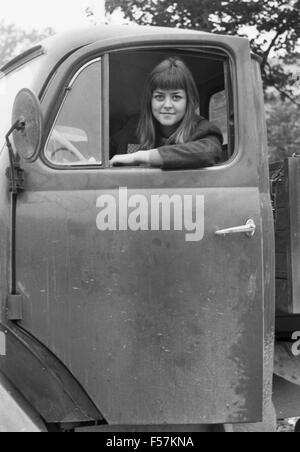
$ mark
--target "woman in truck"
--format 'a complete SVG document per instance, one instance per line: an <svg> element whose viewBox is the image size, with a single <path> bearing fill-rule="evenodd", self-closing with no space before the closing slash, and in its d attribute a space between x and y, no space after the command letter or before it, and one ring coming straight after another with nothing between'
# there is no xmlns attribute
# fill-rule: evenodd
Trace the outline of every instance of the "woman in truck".
<svg viewBox="0 0 300 452"><path fill-rule="evenodd" d="M140 117L132 119L112 140L111 147L113 157L110 162L112 166L132 166L143 165L165 169L193 169L213 166L222 160L222 145L223 139L221 131L213 124L199 115L199 97L197 87L190 71L182 60L173 57L165 60L155 67L149 77L145 87Z"/></svg>

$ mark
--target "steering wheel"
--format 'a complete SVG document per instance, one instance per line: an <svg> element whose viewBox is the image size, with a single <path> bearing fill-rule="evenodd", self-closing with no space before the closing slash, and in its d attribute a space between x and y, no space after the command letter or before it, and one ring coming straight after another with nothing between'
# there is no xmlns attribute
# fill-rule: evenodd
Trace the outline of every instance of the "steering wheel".
<svg viewBox="0 0 300 452"><path fill-rule="evenodd" d="M76 157L79 161L86 162L86 159L81 153L78 149L73 146L72 147L72 148L61 146L63 147L61 147L57 149L51 150L51 159L53 159L55 155L59 152L63 152L66 151L70 153L72 155Z"/></svg>
<svg viewBox="0 0 300 452"><path fill-rule="evenodd" d="M53 130L51 138L53 138L57 143L60 147L56 148L50 150L51 159L54 157L57 152L67 151L77 158L80 161L86 162L86 159L78 149L62 134L57 131L58 130Z"/></svg>

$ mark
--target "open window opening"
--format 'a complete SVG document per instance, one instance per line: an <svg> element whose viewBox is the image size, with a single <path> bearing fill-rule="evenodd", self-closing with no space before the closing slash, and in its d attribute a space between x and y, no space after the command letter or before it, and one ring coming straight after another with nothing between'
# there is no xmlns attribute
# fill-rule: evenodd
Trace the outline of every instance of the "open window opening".
<svg viewBox="0 0 300 452"><path fill-rule="evenodd" d="M227 161L232 155L234 151L234 120L232 98L231 80L229 58L219 52L194 50L176 49L166 49L142 50L116 52L110 55L110 136L111 140L110 159L116 152L115 142L122 135L122 131L135 127L141 112L141 101L147 77L158 64L168 57L177 57L184 61L194 78L200 98L199 111L200 115L214 124L221 130L223 137L223 151L221 163ZM128 145L127 152L135 152L139 147L133 143Z"/></svg>
<svg viewBox="0 0 300 452"><path fill-rule="evenodd" d="M178 57L183 61L192 73L199 96L199 104L196 108L198 114L220 129L223 137L223 147L219 165L228 160L234 152L235 137L233 99L229 57L224 52L214 49L191 49L173 48L158 48L117 51L91 61L78 70L67 86L64 99L59 108L46 145L45 152L46 160L53 166L63 168L86 167L98 169L105 168L116 153L115 142L125 128L131 128L134 134L141 112L141 102L147 77L157 65L169 57ZM141 149L136 141L128 144L124 153L131 153ZM109 69L109 77L107 82L103 80L103 73ZM106 139L109 131L109 145Z"/></svg>

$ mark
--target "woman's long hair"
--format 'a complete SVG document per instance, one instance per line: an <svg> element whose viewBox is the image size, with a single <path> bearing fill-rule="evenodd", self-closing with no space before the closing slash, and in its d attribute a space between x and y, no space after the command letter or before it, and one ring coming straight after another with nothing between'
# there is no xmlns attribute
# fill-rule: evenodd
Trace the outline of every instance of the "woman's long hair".
<svg viewBox="0 0 300 452"><path fill-rule="evenodd" d="M186 112L183 119L179 124L176 131L167 139L167 144L176 144L188 142L194 132L199 120L199 97L197 88L192 74L183 61L178 58L170 57L156 66L149 76L146 84L142 101L141 114L137 130L137 135L142 149L151 149L155 147L156 143L158 122L154 117L152 113L152 99L154 91L158 89L165 90L177 90L181 89L186 92L187 100L187 105Z"/></svg>

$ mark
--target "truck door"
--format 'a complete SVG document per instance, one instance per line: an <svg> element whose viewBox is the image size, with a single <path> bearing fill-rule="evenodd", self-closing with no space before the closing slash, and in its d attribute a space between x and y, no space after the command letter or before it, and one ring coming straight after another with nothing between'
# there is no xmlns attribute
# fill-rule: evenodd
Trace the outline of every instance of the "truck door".
<svg viewBox="0 0 300 452"><path fill-rule="evenodd" d="M258 140L254 123L250 120L255 114L251 90L250 56L247 60L248 45L239 39L236 49L232 43L231 55L219 49L207 56L224 61L224 86L219 87L226 92L227 124L233 153L227 161L215 167L197 170L164 171L146 168L110 168L108 139L110 98L114 91L108 84L116 74L109 76L109 64L114 56L102 51L88 60L82 49L65 61L48 90L43 102L48 127L40 158L34 163L24 165L26 176L26 189L18 198L16 232L16 275L19 291L24 294L23 317L18 323L60 359L85 389L110 424L191 424L259 421L262 416L263 366L263 282L262 209L258 172ZM199 45L199 35L188 38L191 45ZM118 73L119 80L130 67L126 67ZM133 85L131 98L141 87Z"/></svg>

